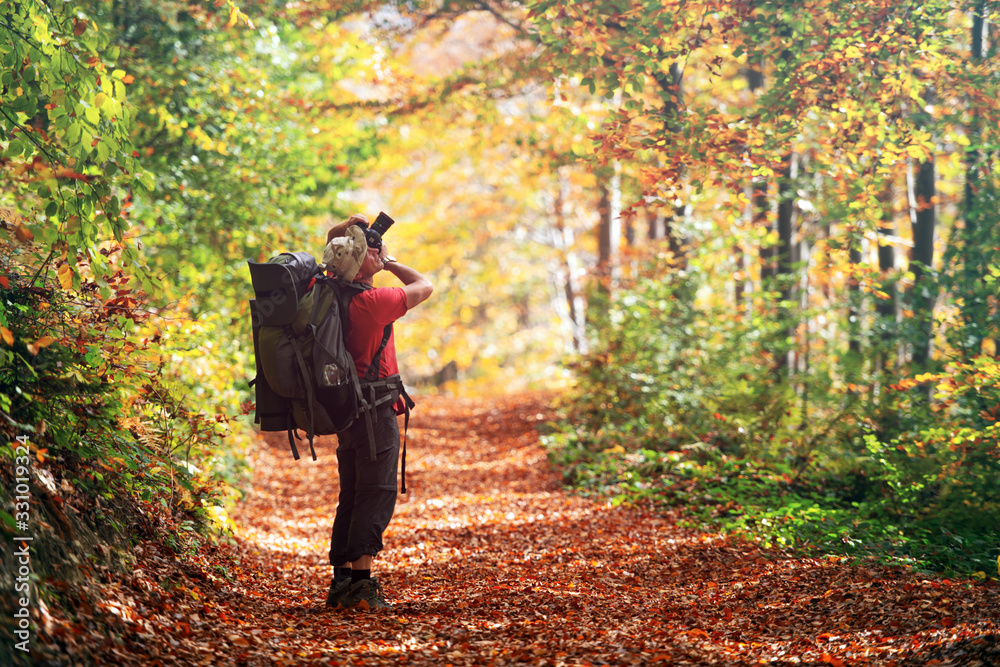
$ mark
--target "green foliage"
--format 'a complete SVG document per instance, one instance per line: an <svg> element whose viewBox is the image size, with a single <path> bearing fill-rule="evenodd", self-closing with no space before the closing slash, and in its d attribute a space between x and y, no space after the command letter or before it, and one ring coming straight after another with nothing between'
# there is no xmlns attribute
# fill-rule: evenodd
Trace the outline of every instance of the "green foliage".
<svg viewBox="0 0 1000 667"><path fill-rule="evenodd" d="M152 187L152 177L140 168L130 134L133 112L126 97L127 73L118 67L122 49L112 43L113 32L91 21L89 16L71 3L7 3L0 24L0 115L0 171L11 180L0 191L0 204L15 202L25 217L20 237L33 235L50 258L56 255L73 267L82 262L98 277L107 271L106 258L98 252L98 242L111 237L122 243L129 224L123 212L127 198L126 189L133 186ZM78 274L71 277L79 285Z"/></svg>
<svg viewBox="0 0 1000 667"><path fill-rule="evenodd" d="M135 76L134 93L143 100L135 115L134 138L147 169L157 174L155 189L134 197L130 213L145 250L142 259L151 273L161 277L152 296L165 306L155 323L160 350L159 376L171 394L193 414L238 415L251 395L246 382L253 375L249 319L246 309L248 282L245 259L262 259L274 252L305 249L321 253L322 221L343 206L338 197L376 146L371 125L311 110L317 98L324 99L333 83L315 70L334 66L341 77L366 64L346 41L338 51L311 58L309 36L269 14L254 15L254 28L225 32L214 29L231 13L179 3L148 2L103 6L104 18L120 28L115 36L128 56L126 66ZM225 451L207 444L197 457L206 468L225 467L227 478L238 479L238 467ZM245 433L230 434L229 446L238 451L249 441Z"/></svg>
<svg viewBox="0 0 1000 667"><path fill-rule="evenodd" d="M943 257L942 287L962 296L960 308L961 326L949 328L947 334L950 345L966 358L980 353L984 340L1000 340L1000 313L995 302L1000 276L1000 161L994 151L984 156L980 146L971 146L967 152L966 189L964 223L955 233Z"/></svg>
<svg viewBox="0 0 1000 667"><path fill-rule="evenodd" d="M814 355L812 373L798 373L794 390L785 373L775 373L771 351L786 325L761 317L734 317L711 297L711 279L694 268L662 276L663 267L655 265L643 276L603 302L592 322L595 348L576 364L579 390L564 406L567 417L555 433L545 436L551 459L563 472L565 482L583 492L609 495L616 501L683 507L693 521L778 546L811 549L842 555L866 554L920 568L973 574L990 572L1000 540L1000 438L1000 365L994 356L982 355L950 364L944 373L922 375L885 387L879 402L865 402L851 389L844 393L831 392L831 376L842 375L846 368Z"/></svg>
<svg viewBox="0 0 1000 667"><path fill-rule="evenodd" d="M978 356L969 363L955 363L947 373L937 376L934 410L938 418L929 424L887 438L871 433L865 438L868 451L886 485L883 501L887 508L904 520L965 536L991 534L1000 523L1000 490L996 482L1000 474L1000 366L994 357Z"/></svg>
<svg viewBox="0 0 1000 667"><path fill-rule="evenodd" d="M102 365L101 345L94 339L79 339L72 348L45 337L41 333L51 331L52 322L62 320L69 310L53 291L30 290L16 285L2 291L0 319L10 334L12 344L0 350L4 362L0 368L0 407L7 419L7 428L15 434L46 435L54 445L78 461L88 461L102 454L102 440L115 441L124 436L116 424L116 416L121 410L120 398L102 378L100 370Z"/></svg>
<svg viewBox="0 0 1000 667"><path fill-rule="evenodd" d="M573 407L595 451L626 442L629 449L642 448L658 451L676 450L686 446L707 447L728 453L777 458L796 455L796 447L814 437L824 437L825 422L805 423L791 386L773 371L777 362L771 351L780 348L786 325L778 318L735 313L725 301L695 296L710 287L707 276L694 267L683 273L668 273L670 267L657 260L626 290L609 303L606 292L596 291L591 296L596 348L572 366L581 381Z"/></svg>
<svg viewBox="0 0 1000 667"><path fill-rule="evenodd" d="M657 508L683 508L689 523L705 529L720 530L758 541L769 547L787 548L846 556L874 556L884 561L922 569L984 577L993 571L998 544L996 503L972 510L967 499L949 507L933 489L936 476L926 472L920 478L912 459L900 458L898 451L870 440L871 462L861 462L851 474L836 474L824 469L805 471L775 461L761 462L720 454L713 449L691 448L676 452L628 451L621 446L594 452L579 432L569 429L542 436L553 464L562 470L564 482L583 494L610 497L614 503L640 504ZM963 497L952 493L952 502Z"/></svg>
<svg viewBox="0 0 1000 667"><path fill-rule="evenodd" d="M64 480L72 486L110 499L122 491L137 497L170 499L175 487L190 486L192 478L169 454L143 438L136 421L123 418L128 407L147 386L145 345L135 336L121 333L133 329L142 316L134 310L118 308L101 298L69 298L66 293L50 286L34 288L15 282L0 290L0 319L12 343L0 349L0 416L4 417L2 427L9 443L19 436L28 436L40 466L47 463L57 480ZM87 292L93 294L96 285L84 283ZM14 453L7 445L4 457Z"/></svg>

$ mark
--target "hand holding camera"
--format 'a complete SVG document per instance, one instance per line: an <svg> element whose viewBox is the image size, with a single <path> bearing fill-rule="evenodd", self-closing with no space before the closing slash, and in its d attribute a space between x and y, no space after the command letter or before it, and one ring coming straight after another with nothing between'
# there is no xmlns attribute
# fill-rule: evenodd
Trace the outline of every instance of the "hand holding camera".
<svg viewBox="0 0 1000 667"><path fill-rule="evenodd" d="M327 234L327 244L333 238L345 236L347 229L352 226L358 226L363 231L367 246L371 248L381 248L382 235L394 224L394 220L383 212L380 212L374 223L369 224L368 218L362 214L353 214L347 219L333 226Z"/></svg>
<svg viewBox="0 0 1000 667"><path fill-rule="evenodd" d="M359 222L364 228L364 233L368 247L382 249L382 237L385 233L394 223L393 219L383 212L380 212L376 219L370 226Z"/></svg>

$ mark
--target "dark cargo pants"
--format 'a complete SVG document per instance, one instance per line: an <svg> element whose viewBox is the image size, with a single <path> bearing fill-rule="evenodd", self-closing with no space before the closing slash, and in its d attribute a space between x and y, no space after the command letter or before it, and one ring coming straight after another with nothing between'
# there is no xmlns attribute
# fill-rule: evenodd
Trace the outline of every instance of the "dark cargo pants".
<svg viewBox="0 0 1000 667"><path fill-rule="evenodd" d="M346 431L338 435L339 444L337 450L340 490L339 501L333 525L329 558L331 566L342 566L365 555L376 556L383 547L382 535L394 512L397 493L397 474L400 439L396 415L390 410L383 410L374 425L377 457L375 462L371 461L367 429L364 419L358 420Z"/></svg>

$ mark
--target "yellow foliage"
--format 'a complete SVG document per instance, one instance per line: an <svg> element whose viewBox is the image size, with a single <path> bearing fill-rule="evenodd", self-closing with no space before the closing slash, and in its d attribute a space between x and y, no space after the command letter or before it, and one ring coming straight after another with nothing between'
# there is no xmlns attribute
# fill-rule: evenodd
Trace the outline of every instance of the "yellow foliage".
<svg viewBox="0 0 1000 667"><path fill-rule="evenodd" d="M57 271L58 280L62 288L67 290L72 289L74 280L74 273L71 267L67 264L62 264Z"/></svg>

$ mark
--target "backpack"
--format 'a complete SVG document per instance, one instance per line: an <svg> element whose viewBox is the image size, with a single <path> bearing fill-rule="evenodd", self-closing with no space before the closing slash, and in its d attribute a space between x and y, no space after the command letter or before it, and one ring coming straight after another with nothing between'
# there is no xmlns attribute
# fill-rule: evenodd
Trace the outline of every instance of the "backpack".
<svg viewBox="0 0 1000 667"><path fill-rule="evenodd" d="M350 299L372 286L326 276L308 252L281 253L262 263L247 260L256 298L250 300L256 376L250 383L256 394L255 421L263 431L287 431L291 450L295 460L300 458L295 442L300 429L306 432L312 457L315 461L314 436L341 433L359 418L365 419L372 461L376 458L373 422L379 409L389 409L402 394L406 406L404 434L413 403L405 391L399 374L377 379L380 358L392 332L392 324L385 326L381 343L364 378L359 377L352 357L344 343L344 333L349 325L348 318ZM403 488L405 494L405 439L404 435Z"/></svg>

